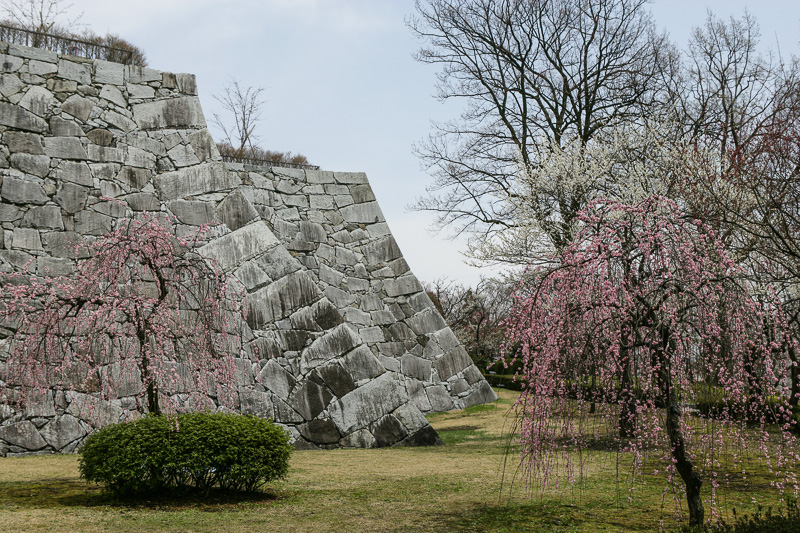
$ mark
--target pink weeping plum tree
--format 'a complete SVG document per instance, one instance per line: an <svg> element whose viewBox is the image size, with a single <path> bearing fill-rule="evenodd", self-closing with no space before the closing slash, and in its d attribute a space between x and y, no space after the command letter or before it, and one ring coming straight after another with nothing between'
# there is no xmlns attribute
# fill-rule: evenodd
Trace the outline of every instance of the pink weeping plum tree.
<svg viewBox="0 0 800 533"><path fill-rule="evenodd" d="M242 320L241 298L225 274L210 261L195 252L205 230L188 239L177 239L168 221L145 215L121 221L116 230L90 243L73 276L38 278L17 273L5 276L0 316L9 336L2 380L4 400L21 404L51 389L86 391L104 399L114 399L122 382L133 382L140 410L158 414L176 409L176 405L161 405L169 390L193 390L202 405L212 397L230 406L235 392L232 356L239 356L242 348L241 326Z"/></svg>
<svg viewBox="0 0 800 533"><path fill-rule="evenodd" d="M797 494L798 449L790 407L790 359L786 356L792 342L778 303L768 294L754 295L713 231L700 222L685 222L677 205L668 199L651 198L634 205L598 201L580 214L581 230L558 259L558 267L530 271L517 293L509 331L524 387L518 403L523 467L529 479L541 488L579 480L586 465L586 445L603 440L632 457L633 473L640 473L645 453L657 449L678 505L680 493L685 493L691 525L705 522L704 500L716 514L717 488L721 479L719 453L723 446L760 450L779 491ZM747 474L746 454L734 453L732 473ZM717 400L711 409L697 410L710 396ZM703 483L708 480L711 489L704 495Z"/></svg>

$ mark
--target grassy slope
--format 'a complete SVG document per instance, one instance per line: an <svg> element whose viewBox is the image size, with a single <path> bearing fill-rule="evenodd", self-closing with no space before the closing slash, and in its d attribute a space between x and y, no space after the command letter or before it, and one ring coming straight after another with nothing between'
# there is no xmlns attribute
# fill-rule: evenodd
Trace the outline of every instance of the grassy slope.
<svg viewBox="0 0 800 533"><path fill-rule="evenodd" d="M317 533L331 531L646 531L657 529L662 518L667 529L677 524L671 498L662 506L663 480L655 476L642 476L636 487L636 500L628 504L626 484L616 484L616 463L592 465L585 489L527 497L522 482L516 482L510 498L507 492L517 464L516 452L506 455L510 422L505 418L516 394L499 388L500 400L493 405L473 407L465 411L432 415L429 420L447 442L443 447L294 452L288 480L272 485L266 494L244 497L216 495L204 500L179 499L120 503L112 501L96 486L84 484L78 477L76 455L0 458L0 531L52 530L69 531L307 531ZM738 500L748 500L751 495L732 491L727 501L742 508Z"/></svg>

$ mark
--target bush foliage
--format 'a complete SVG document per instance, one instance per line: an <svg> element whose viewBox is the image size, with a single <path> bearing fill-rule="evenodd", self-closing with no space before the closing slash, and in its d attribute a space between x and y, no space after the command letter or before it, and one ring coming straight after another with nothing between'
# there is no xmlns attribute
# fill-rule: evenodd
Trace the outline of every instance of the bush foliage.
<svg viewBox="0 0 800 533"><path fill-rule="evenodd" d="M249 416L218 413L191 413L174 416L149 415L136 421L108 426L89 436L80 450L80 475L87 481L104 483L107 489L119 496L163 491L169 489L208 491L214 486L225 490L254 491L267 482L285 477L291 450L288 433L270 421Z"/></svg>

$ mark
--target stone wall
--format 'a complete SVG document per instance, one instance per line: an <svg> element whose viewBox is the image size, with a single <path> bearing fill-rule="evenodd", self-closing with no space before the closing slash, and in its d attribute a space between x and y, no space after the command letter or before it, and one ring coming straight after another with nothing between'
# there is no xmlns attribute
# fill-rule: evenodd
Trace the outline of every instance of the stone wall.
<svg viewBox="0 0 800 533"><path fill-rule="evenodd" d="M223 163L208 132L193 77L58 54L0 42L0 272L25 272L35 276L70 275L80 257L79 245L111 230L119 219L145 212L164 214L181 236L204 224L218 221L213 240L199 250L241 281L247 292L246 356L236 360L240 412L273 418L289 430L296 447L364 447L437 443L438 437L422 415L494 400L495 395L435 309L401 256L364 174L273 168L251 168ZM109 400L73 391L51 391L22 413L6 408L0 414L0 454L72 452L93 428L141 416L135 387ZM189 409L190 390L172 390L170 400Z"/></svg>

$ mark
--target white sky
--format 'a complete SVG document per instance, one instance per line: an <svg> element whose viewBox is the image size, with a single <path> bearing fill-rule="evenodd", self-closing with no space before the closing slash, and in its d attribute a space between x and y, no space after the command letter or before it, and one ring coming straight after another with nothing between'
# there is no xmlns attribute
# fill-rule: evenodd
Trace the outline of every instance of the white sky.
<svg viewBox="0 0 800 533"><path fill-rule="evenodd" d="M447 240L447 230L436 236L428 231L434 215L408 211L407 206L424 193L430 180L410 148L429 133L431 120L444 120L456 116L460 108L449 103L446 107L434 99L436 67L414 62L412 55L420 46L403 22L415 10L411 0L73 0L70 13L84 12L81 21L97 33L114 32L143 49L152 69L196 74L199 93L207 119L220 110L212 95L220 93L226 82L236 77L242 85L265 86L266 103L260 130L261 145L266 149L299 152L326 170L366 172L390 226L410 266L422 281L444 276L473 284L484 271L463 264L464 243ZM722 17L741 16L746 8L761 24L762 44L774 48L777 41L785 58L800 49L800 3L796 0L656 0L651 7L657 25L668 30L673 40L683 47L693 26L704 24L707 8Z"/></svg>

